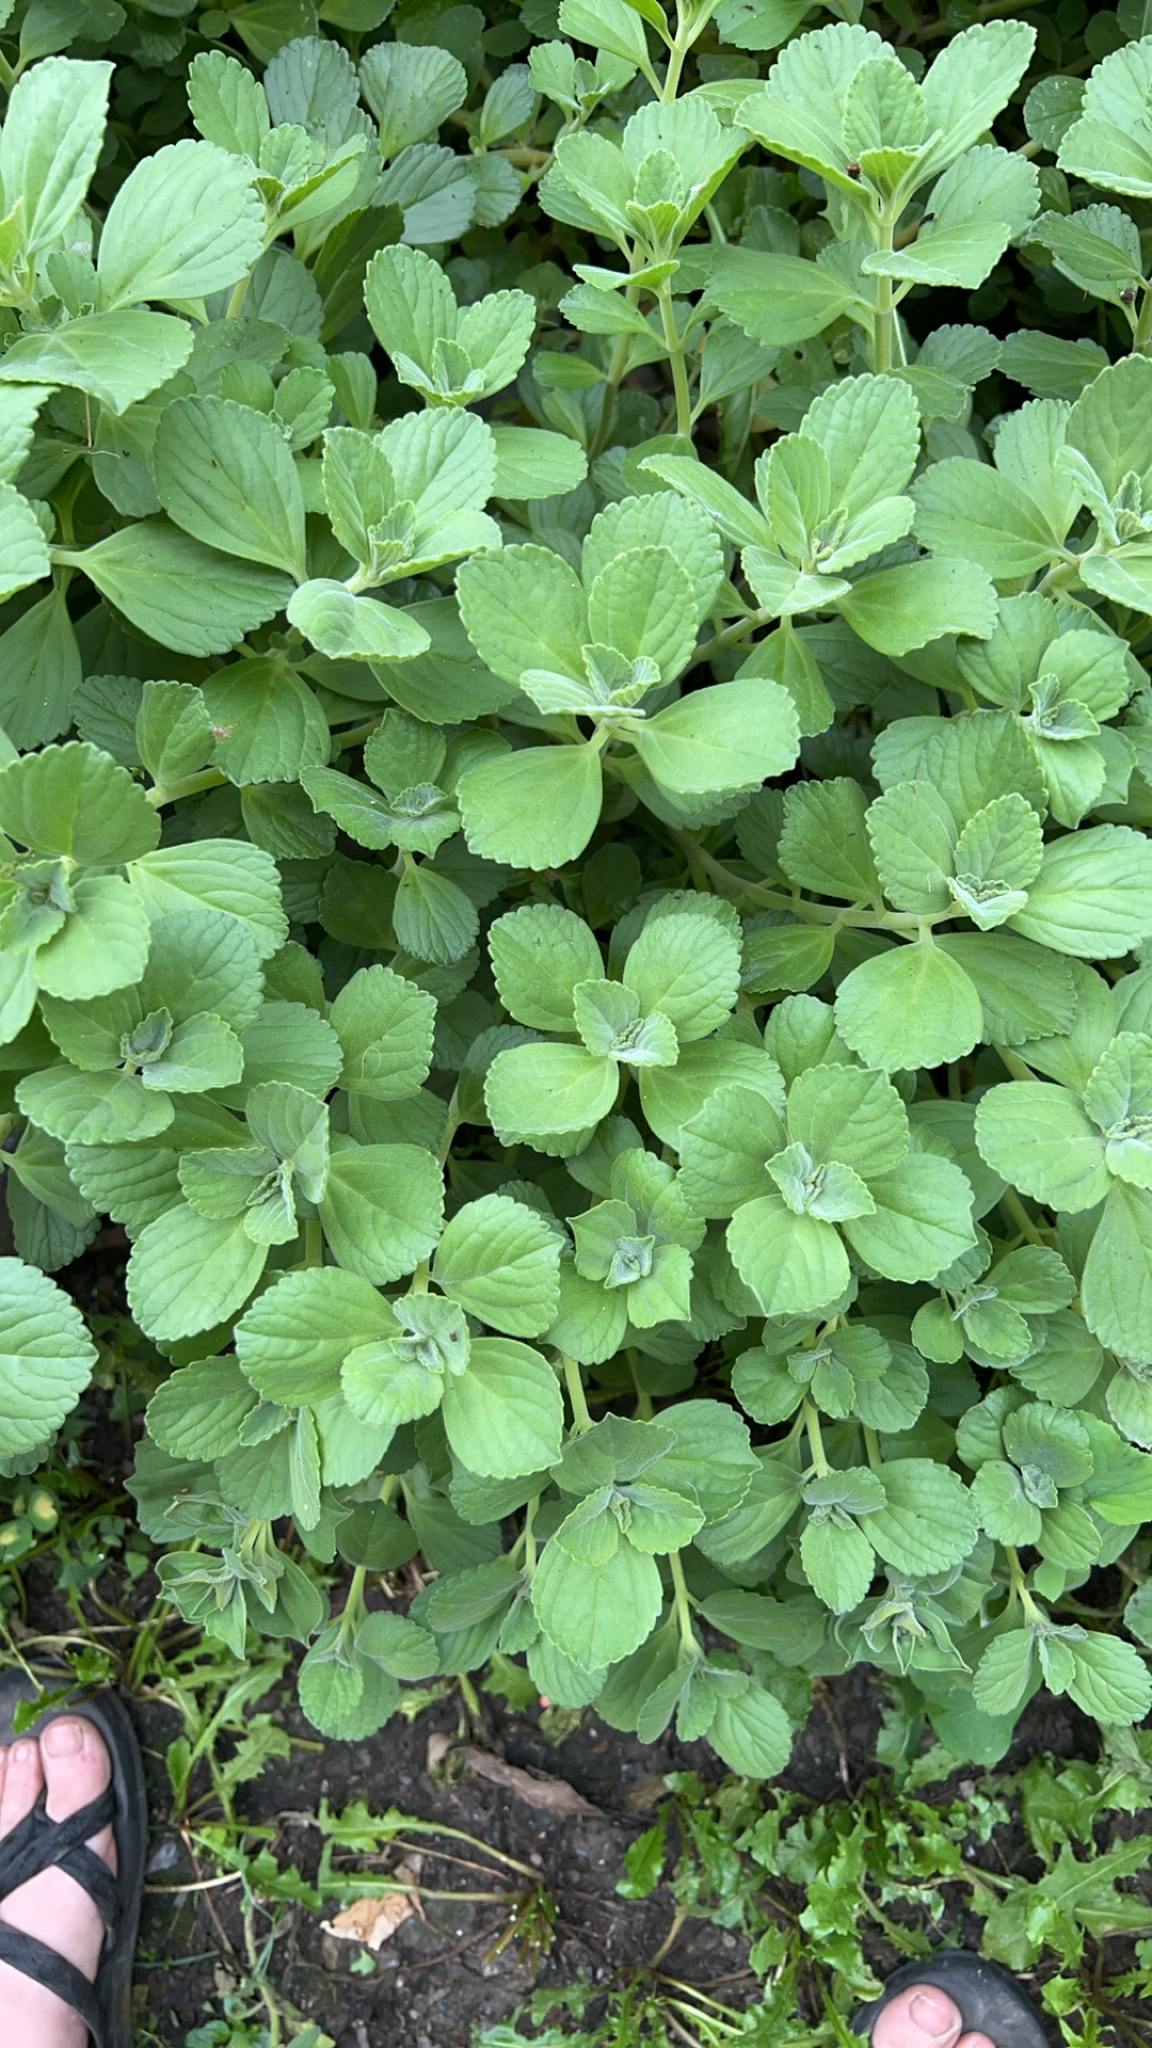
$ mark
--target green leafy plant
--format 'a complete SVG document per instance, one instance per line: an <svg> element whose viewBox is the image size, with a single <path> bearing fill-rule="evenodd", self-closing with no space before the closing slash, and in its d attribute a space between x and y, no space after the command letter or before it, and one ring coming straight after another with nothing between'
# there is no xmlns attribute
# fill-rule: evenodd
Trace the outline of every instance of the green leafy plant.
<svg viewBox="0 0 1152 2048"><path fill-rule="evenodd" d="M0 4L0 1025L5 1179L16 1253L0 1262L0 1467L13 1492L0 1558L29 1554L53 1505L50 1446L101 1365L68 1270L108 1221L127 1249L125 1379L150 1398L130 1489L167 1598L220 1656L292 1642L303 1709L325 1737L366 1737L417 1687L518 1658L541 1696L652 1740L671 1724L749 1777L779 1773L817 1678L868 1662L908 1689L954 1756L994 1762L1041 1682L1114 1728L1146 1715L1152 1459L1152 316L1147 9L963 9L809 4L387 5L44 7ZM170 1764L184 1800L196 1742Z"/></svg>

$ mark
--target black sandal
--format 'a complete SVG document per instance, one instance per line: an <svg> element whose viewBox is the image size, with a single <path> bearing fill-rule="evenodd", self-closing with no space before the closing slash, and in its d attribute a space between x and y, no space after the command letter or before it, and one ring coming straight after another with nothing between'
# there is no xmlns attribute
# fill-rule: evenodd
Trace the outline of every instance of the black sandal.
<svg viewBox="0 0 1152 2048"><path fill-rule="evenodd" d="M881 1997L862 2006L851 2019L853 2032L869 2038L878 2017L896 1996L913 1985L926 1984L943 1992L953 2000L961 2014L964 2031L982 2031L1000 2048L1050 2048L1051 2038L1044 2019L1015 1976L998 1963L984 1959L970 1950L941 1950L926 1960L909 1962L890 1974Z"/></svg>
<svg viewBox="0 0 1152 2048"><path fill-rule="evenodd" d="M94 2048L132 2048L131 1980L144 1873L147 1833L144 1779L138 1746L126 1710L114 1695L75 1692L43 1713L21 1734L35 1740L52 1721L69 1715L92 1722L104 1739L112 1764L112 1779L104 1793L63 1822L52 1822L46 1815L43 1790L35 1807L11 1833L0 1839L0 1899L33 1876L55 1865L64 1869L91 1895L106 1925L105 1941L94 1985L65 1957L38 1939L0 1922L0 1959L48 1989L83 2016ZM18 1670L0 1672L0 1746L9 1747L15 1738L13 1720L18 1703L38 1699L41 1689ZM119 1863L115 1874L85 1846L87 1839L109 1823L113 1828ZM66 1680L64 1674L41 1673L44 1690L52 1690Z"/></svg>

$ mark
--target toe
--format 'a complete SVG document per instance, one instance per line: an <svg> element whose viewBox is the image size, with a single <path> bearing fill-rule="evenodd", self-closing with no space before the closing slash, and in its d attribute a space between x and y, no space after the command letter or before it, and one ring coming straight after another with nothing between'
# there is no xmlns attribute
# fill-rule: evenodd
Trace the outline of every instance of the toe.
<svg viewBox="0 0 1152 2048"><path fill-rule="evenodd" d="M34 1740L24 1738L13 1744L8 1750L0 1800L0 1834L9 1834L35 1805L43 1785L39 1746Z"/></svg>
<svg viewBox="0 0 1152 2048"><path fill-rule="evenodd" d="M962 2022L958 2008L945 1993L929 1984L911 1986L891 2000L877 2019L872 2031L873 2048L957 2048ZM984 2048L982 2037L971 2035L967 2037L967 2048Z"/></svg>
<svg viewBox="0 0 1152 2048"><path fill-rule="evenodd" d="M50 1819L62 1821L100 1795L111 1780L111 1764L107 1747L95 1725L82 1716L66 1716L54 1720L44 1731L39 1744L47 1790L46 1808ZM104 1830L91 1839L98 1852L104 1848Z"/></svg>
<svg viewBox="0 0 1152 2048"><path fill-rule="evenodd" d="M980 2031L974 2031L963 2034L955 2048L996 2048L989 2036Z"/></svg>

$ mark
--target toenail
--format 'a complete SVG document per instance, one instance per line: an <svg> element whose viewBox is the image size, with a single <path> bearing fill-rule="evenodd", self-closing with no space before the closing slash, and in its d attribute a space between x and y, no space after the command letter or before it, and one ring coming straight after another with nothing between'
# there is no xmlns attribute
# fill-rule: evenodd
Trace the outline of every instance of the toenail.
<svg viewBox="0 0 1152 2048"><path fill-rule="evenodd" d="M910 2016L915 2025L935 2039L954 2031L956 2025L955 2012L951 2001L938 1991L926 1990L917 1994L911 2001Z"/></svg>
<svg viewBox="0 0 1152 2048"><path fill-rule="evenodd" d="M35 1746L31 1743L22 1741L14 1745L11 1753L13 1762L19 1765L26 1765L32 1760Z"/></svg>
<svg viewBox="0 0 1152 2048"><path fill-rule="evenodd" d="M50 1724L42 1738L43 1746L49 1755L56 1757L64 1757L78 1754L83 1746L83 1730L78 1720L58 1719Z"/></svg>

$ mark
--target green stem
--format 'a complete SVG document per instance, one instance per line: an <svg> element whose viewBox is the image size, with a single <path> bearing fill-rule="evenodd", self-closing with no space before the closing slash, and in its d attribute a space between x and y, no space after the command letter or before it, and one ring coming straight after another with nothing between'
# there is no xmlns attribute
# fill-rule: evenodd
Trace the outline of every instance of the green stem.
<svg viewBox="0 0 1152 2048"><path fill-rule="evenodd" d="M593 1427L593 1421L588 1408L578 1363L562 1351L559 1355L564 1379L572 1412L572 1425L574 1433L583 1434Z"/></svg>
<svg viewBox="0 0 1152 2048"><path fill-rule="evenodd" d="M875 1471L881 1470L883 1463L878 1435L875 1429L865 1425L863 1431L866 1452L870 1468Z"/></svg>
<svg viewBox="0 0 1152 2048"><path fill-rule="evenodd" d="M1133 334L1132 346L1133 352L1152 353L1152 287L1147 287L1144 292L1140 312Z"/></svg>
<svg viewBox="0 0 1152 2048"><path fill-rule="evenodd" d="M626 372L632 336L626 333L617 336L610 356L599 420L594 438L588 452L589 465L596 461L608 443L617 391ZM636 307L639 297L639 288L632 286L624 287L623 298L626 305Z"/></svg>
<svg viewBox="0 0 1152 2048"><path fill-rule="evenodd" d="M699 1644L696 1638L692 1621L690 1599L678 1550L669 1554L668 1560L674 1592L674 1603L679 1626L681 1642L685 1658L694 1659L699 1656Z"/></svg>
<svg viewBox="0 0 1152 2048"><path fill-rule="evenodd" d="M669 353L675 398L677 432L682 438L691 439L692 415L691 400L682 339L677 329L670 287L667 281L660 286L657 294L665 340Z"/></svg>
<svg viewBox="0 0 1152 2048"><path fill-rule="evenodd" d="M820 1421L817 1410L810 1401L806 1400L803 1404L803 1417L814 1467L817 1477L826 1477L830 1469L823 1443Z"/></svg>
<svg viewBox="0 0 1152 2048"><path fill-rule="evenodd" d="M225 785L229 779L220 770L208 768L169 784L156 784L147 794L147 800L155 809L204 791Z"/></svg>
<svg viewBox="0 0 1152 2048"><path fill-rule="evenodd" d="M1011 1546L1005 1546L1010 1572L1010 1600L1019 1602L1026 1620L1040 1625L1043 1621L1044 1617L1033 1600L1024 1582L1024 1573L1016 1549Z"/></svg>
<svg viewBox="0 0 1152 2048"><path fill-rule="evenodd" d="M318 1219L306 1219L304 1226L305 1252L304 1265L309 1268L322 1266L324 1262L324 1242L322 1225Z"/></svg>
<svg viewBox="0 0 1152 2048"><path fill-rule="evenodd" d="M1007 1187L1000 1198L1001 1205L1011 1217L1027 1240L1036 1245L1044 1245L1046 1241L1040 1229L1028 1214L1014 1189Z"/></svg>

